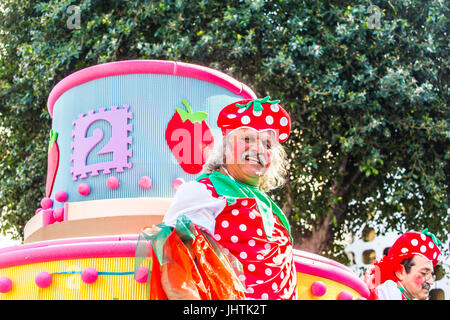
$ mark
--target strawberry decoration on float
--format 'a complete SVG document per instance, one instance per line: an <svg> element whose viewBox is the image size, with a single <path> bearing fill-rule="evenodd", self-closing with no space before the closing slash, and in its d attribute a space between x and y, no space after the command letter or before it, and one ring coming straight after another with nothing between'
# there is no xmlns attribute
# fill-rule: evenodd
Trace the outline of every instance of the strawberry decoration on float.
<svg viewBox="0 0 450 320"><path fill-rule="evenodd" d="M186 99L182 99L182 104L185 106L186 110L176 107L176 111L169 122L166 129L165 136L166 141L173 155L181 167L186 173L193 174L199 173L202 169L210 152L213 148L214 144L214 139L210 127L205 121L209 114L202 112L193 112L191 107Z"/></svg>
<svg viewBox="0 0 450 320"><path fill-rule="evenodd" d="M59 148L57 142L58 133L52 129L50 131L50 139L48 151L47 166L46 194L47 199L51 195L56 175L59 165L59 159L60 157L59 152Z"/></svg>
<svg viewBox="0 0 450 320"><path fill-rule="evenodd" d="M246 127L261 131L272 130L276 135L278 142L281 143L287 140L289 136L291 125L290 117L286 110L279 105L279 100L270 101L270 96L264 97L266 98L251 100L244 100L233 103L223 108L219 115L217 123L218 127L220 127L224 136L236 129Z"/></svg>

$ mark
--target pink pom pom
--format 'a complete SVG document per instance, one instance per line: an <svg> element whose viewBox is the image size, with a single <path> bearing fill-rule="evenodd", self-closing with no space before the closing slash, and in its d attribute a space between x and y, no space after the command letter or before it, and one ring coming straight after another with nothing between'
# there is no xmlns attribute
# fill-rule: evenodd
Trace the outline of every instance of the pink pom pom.
<svg viewBox="0 0 450 320"><path fill-rule="evenodd" d="M53 216L54 220L60 222L64 220L64 207L59 207L53 210Z"/></svg>
<svg viewBox="0 0 450 320"><path fill-rule="evenodd" d="M347 291L343 290L345 291L341 291L339 294L338 293L337 300L352 300L353 298L352 294L351 294Z"/></svg>
<svg viewBox="0 0 450 320"><path fill-rule="evenodd" d="M312 294L317 297L321 297L322 296L326 293L327 289L326 285L321 281L316 281L314 282L313 282L310 288Z"/></svg>
<svg viewBox="0 0 450 320"><path fill-rule="evenodd" d="M53 217L54 210L44 210L43 213L42 218L42 222L43 226L46 226L54 223L55 222L54 215Z"/></svg>
<svg viewBox="0 0 450 320"><path fill-rule="evenodd" d="M152 181L150 177L146 176L142 176L139 180L139 186L143 189L149 189L151 187L152 183Z"/></svg>
<svg viewBox="0 0 450 320"><path fill-rule="evenodd" d="M91 267L88 267L83 270L81 274L81 278L85 283L90 284L94 283L97 279L98 277L98 273L96 269Z"/></svg>
<svg viewBox="0 0 450 320"><path fill-rule="evenodd" d="M81 195L86 196L90 194L90 186L86 183L81 183L78 187L78 193Z"/></svg>
<svg viewBox="0 0 450 320"><path fill-rule="evenodd" d="M35 280L36 285L40 288L47 288L52 282L52 276L47 272L41 272L37 274Z"/></svg>
<svg viewBox="0 0 450 320"><path fill-rule="evenodd" d="M61 203L66 201L68 196L66 192L61 190L55 193L55 200L59 202L61 202Z"/></svg>
<svg viewBox="0 0 450 320"><path fill-rule="evenodd" d="M183 178L177 178L173 180L172 185L173 189L176 190L184 183L185 183L185 182Z"/></svg>
<svg viewBox="0 0 450 320"><path fill-rule="evenodd" d="M138 268L135 275L135 280L139 283L146 283L148 279L149 269L146 267L142 266Z"/></svg>
<svg viewBox="0 0 450 320"><path fill-rule="evenodd" d="M118 177L112 176L108 178L106 182L108 188L111 189L117 189L120 184Z"/></svg>
<svg viewBox="0 0 450 320"><path fill-rule="evenodd" d="M12 282L10 278L6 277L0 277L0 293L5 293L9 292L12 288Z"/></svg>
<svg viewBox="0 0 450 320"><path fill-rule="evenodd" d="M45 209L50 209L53 205L53 200L47 197L45 198L43 198L40 203L42 208Z"/></svg>

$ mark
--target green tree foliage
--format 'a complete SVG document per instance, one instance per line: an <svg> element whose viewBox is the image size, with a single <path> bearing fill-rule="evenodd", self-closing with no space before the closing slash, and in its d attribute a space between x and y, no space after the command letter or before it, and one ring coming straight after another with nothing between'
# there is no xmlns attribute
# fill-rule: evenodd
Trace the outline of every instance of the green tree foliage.
<svg viewBox="0 0 450 320"><path fill-rule="evenodd" d="M286 145L290 156L290 179L287 186L273 195L283 204L293 226L297 247L332 256L340 248L337 244L345 232L358 230L370 218L385 223L387 229L403 230L428 228L445 241L449 227L448 189L449 171L448 45L449 7L445 1L392 0L388 1L330 1L298 0L248 1L244 0L190 1L95 1L13 1L1 4L0 59L0 158L0 188L3 231L13 226L21 235L25 222L30 219L44 194L46 163L46 143L51 120L46 109L46 99L53 86L64 77L79 69L100 63L129 59L167 59L201 64L227 73L252 87L261 98L268 95L283 102L293 118L293 133ZM67 10L74 4L79 11ZM380 10L370 10L371 3Z"/></svg>

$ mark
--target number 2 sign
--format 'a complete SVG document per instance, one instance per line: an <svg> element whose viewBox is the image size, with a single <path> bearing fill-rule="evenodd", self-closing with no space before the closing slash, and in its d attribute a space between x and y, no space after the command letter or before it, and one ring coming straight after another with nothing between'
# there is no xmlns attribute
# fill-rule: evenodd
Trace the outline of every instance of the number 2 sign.
<svg viewBox="0 0 450 320"><path fill-rule="evenodd" d="M110 107L108 111L106 108L101 108L97 111L93 110L89 111L88 114L83 114L73 121L74 128L72 132L73 139L71 160L73 164L71 168L72 179L76 182L79 176L83 179L87 178L89 173L93 176L98 176L100 170L103 170L103 174L107 174L111 173L111 169L115 169L118 172L123 172L125 168L131 168L132 164L128 161L128 157L132 157L132 150L128 148L132 141L132 137L128 135L132 130L132 125L127 122L132 119L132 114L129 110L129 106L125 105L121 108L114 106ZM89 155L94 148L103 140L104 136L102 129L98 128L94 130L91 136L87 136L88 129L95 121L106 121L111 125L112 131L111 137L107 143L96 155L100 155L112 153L112 161L94 163L89 165L86 163Z"/></svg>

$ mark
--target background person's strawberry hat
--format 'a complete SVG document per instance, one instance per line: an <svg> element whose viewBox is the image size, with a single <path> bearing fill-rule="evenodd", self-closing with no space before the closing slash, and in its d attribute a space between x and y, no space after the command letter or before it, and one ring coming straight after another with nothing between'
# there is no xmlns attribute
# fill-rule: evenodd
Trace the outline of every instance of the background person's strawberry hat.
<svg viewBox="0 0 450 320"><path fill-rule="evenodd" d="M279 100L270 101L270 96L264 97L266 98L251 100L243 100L230 104L223 108L219 114L217 122L218 127L221 129L224 136L230 133L236 129L245 127L254 129L260 131L272 130L276 135L278 142L282 143L288 139L291 127L291 120L287 111L278 104Z"/></svg>
<svg viewBox="0 0 450 320"><path fill-rule="evenodd" d="M372 279L374 287L383 283L388 280L397 281L397 278L394 273L399 270L400 264L403 260L411 258L415 255L420 255L432 262L434 267L438 264L441 256L441 251L439 247L443 244L426 228L421 232L413 231L407 232L400 236L391 247L388 252L388 255L383 257L379 260L375 261L369 273Z"/></svg>

